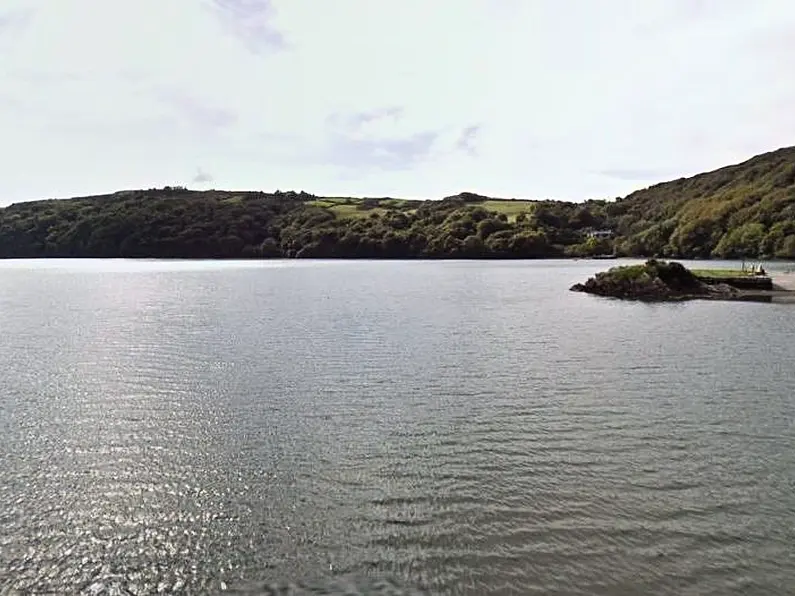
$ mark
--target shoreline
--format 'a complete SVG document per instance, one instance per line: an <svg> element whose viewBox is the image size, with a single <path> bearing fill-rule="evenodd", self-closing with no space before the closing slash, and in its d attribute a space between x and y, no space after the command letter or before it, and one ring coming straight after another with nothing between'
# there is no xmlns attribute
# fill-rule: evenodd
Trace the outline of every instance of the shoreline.
<svg viewBox="0 0 795 596"><path fill-rule="evenodd" d="M769 273L773 283L774 292L775 291L795 292L795 272L777 272L773 271Z"/></svg>
<svg viewBox="0 0 795 596"><path fill-rule="evenodd" d="M66 255L10 256L0 255L0 262L7 261L76 260L101 260L105 261L122 260L151 261L244 261L248 262L289 261L438 261L484 262L495 261L501 262L520 261L564 261L568 262L587 261L601 262L605 259L591 257L557 256L529 257L503 257L499 256L479 257L443 256L390 257L386 256L305 257L285 256L262 257L254 256L207 257L153 256L96 256L86 255L80 256ZM775 286L777 278L781 278L783 287L789 290L795 291L795 260L785 259L759 259L769 265L791 265L786 271L768 270L768 277L773 278ZM741 263L742 259L730 259L720 258L710 259L681 257L676 260L692 263ZM644 262L650 259L662 259L658 257L637 256L619 256L608 260L617 261L629 261Z"/></svg>

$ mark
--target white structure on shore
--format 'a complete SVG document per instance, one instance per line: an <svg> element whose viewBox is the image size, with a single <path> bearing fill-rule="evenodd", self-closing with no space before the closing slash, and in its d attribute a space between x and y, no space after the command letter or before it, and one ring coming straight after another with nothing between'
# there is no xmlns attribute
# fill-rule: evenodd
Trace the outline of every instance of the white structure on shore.
<svg viewBox="0 0 795 596"><path fill-rule="evenodd" d="M597 230L592 230L587 233L588 237L591 238L602 239L611 238L613 235L613 231L610 229L601 229Z"/></svg>

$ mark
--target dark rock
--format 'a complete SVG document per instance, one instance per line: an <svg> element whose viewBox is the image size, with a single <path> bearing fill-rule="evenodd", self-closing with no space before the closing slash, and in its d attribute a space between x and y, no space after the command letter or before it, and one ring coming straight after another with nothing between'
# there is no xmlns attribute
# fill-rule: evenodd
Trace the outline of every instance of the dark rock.
<svg viewBox="0 0 795 596"><path fill-rule="evenodd" d="M571 291L583 292L601 296L648 301L675 301L698 298L707 299L732 299L738 296L738 290L725 284L710 285L702 282L680 263L660 261L652 259L641 265L615 267L590 278L584 283L571 286Z"/></svg>

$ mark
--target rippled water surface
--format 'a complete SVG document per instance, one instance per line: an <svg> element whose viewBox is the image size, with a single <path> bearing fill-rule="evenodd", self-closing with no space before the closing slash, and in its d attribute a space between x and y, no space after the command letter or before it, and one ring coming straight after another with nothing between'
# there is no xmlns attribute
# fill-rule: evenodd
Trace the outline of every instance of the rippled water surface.
<svg viewBox="0 0 795 596"><path fill-rule="evenodd" d="M566 291L602 266L599 262L291 262L237 263L94 261L7 262L0 267L0 592L123 594L249 590L274 582L389 581L389 585L445 594L790 594L795 581L795 306L780 304L697 302L673 305L624 303Z"/></svg>

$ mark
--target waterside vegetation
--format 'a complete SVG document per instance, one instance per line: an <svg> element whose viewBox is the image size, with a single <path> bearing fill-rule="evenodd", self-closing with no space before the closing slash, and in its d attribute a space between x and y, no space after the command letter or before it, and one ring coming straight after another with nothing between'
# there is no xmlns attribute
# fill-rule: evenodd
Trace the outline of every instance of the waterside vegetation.
<svg viewBox="0 0 795 596"><path fill-rule="evenodd" d="M659 184L613 201L593 200L582 202L504 200L465 192L439 200L418 201L395 198L367 198L321 197L302 192L277 192L192 191L179 187L119 192L107 195L19 203L0 209L0 258L61 257L238 258L300 257L331 258L524 258L617 256L671 258L795 258L795 146L758 156L743 163L692 177Z"/></svg>

